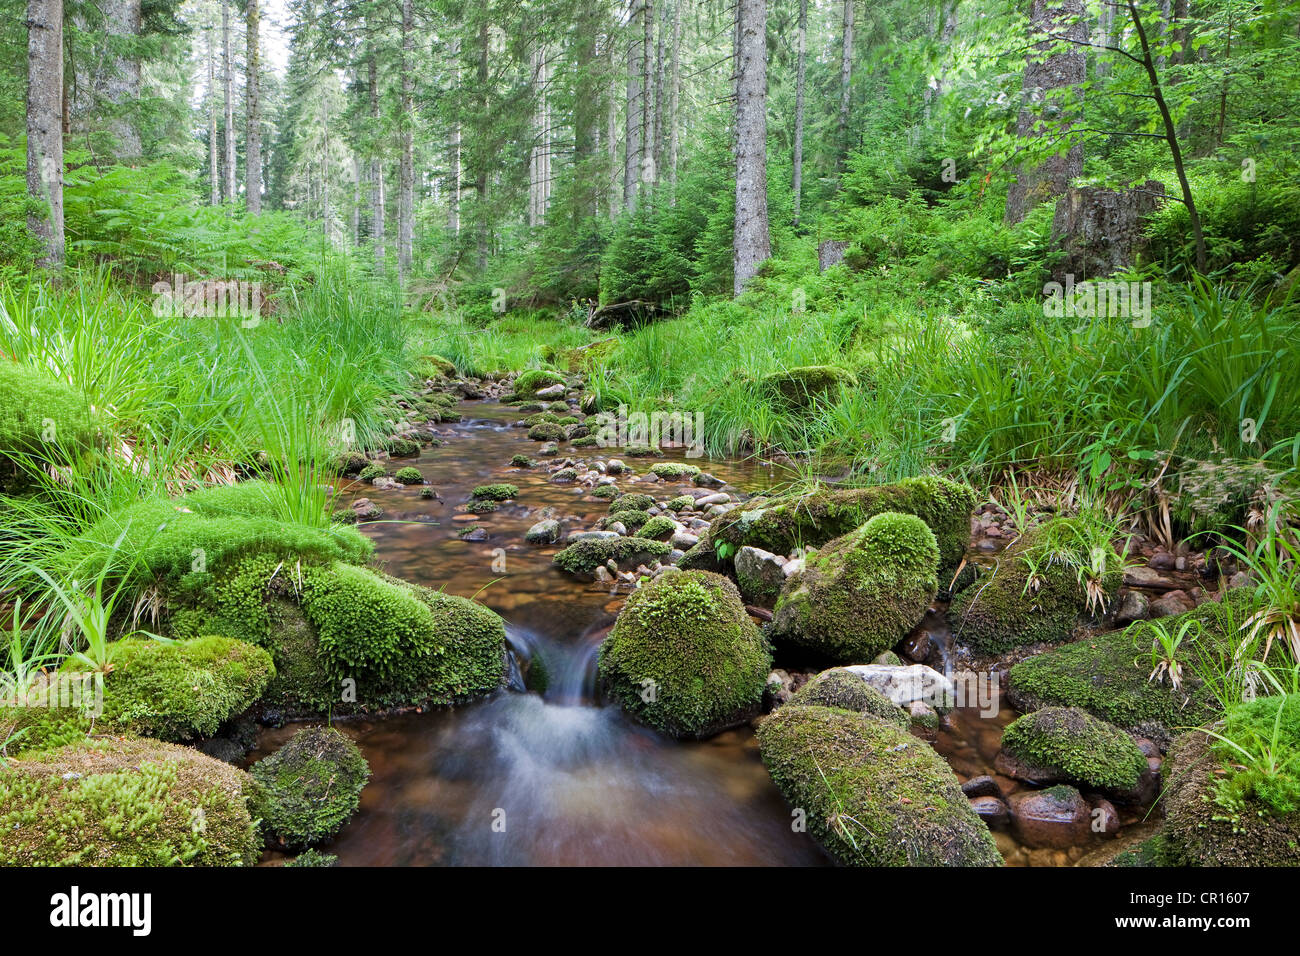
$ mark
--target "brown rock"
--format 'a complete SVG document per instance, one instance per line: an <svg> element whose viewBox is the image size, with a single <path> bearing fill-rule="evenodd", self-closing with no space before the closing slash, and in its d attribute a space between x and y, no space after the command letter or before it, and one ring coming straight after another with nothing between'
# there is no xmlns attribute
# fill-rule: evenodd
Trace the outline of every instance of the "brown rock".
<svg viewBox="0 0 1300 956"><path fill-rule="evenodd" d="M1030 847L1063 849L1086 842L1091 834L1091 806L1074 787L1061 785L1042 790L1022 792L1011 797L1011 807L1016 831L1022 843Z"/></svg>

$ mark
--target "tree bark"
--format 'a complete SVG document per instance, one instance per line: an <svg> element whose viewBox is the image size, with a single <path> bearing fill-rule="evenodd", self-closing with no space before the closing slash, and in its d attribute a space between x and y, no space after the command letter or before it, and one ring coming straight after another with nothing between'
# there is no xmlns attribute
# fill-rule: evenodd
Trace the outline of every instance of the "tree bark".
<svg viewBox="0 0 1300 956"><path fill-rule="evenodd" d="M677 183L680 147L679 118L681 86L680 59L680 49L682 30L682 22L681 13L684 0L673 0L673 22L671 48L671 85L668 123L669 127L669 180L674 190L671 202L676 203L675 187Z"/></svg>
<svg viewBox="0 0 1300 956"><path fill-rule="evenodd" d="M738 0L737 59L738 70L735 133L736 192L733 240L734 294L739 295L760 264L770 256L766 189L766 0Z"/></svg>
<svg viewBox="0 0 1300 956"><path fill-rule="evenodd" d="M208 69L208 86L207 93L209 121L209 153L210 205L215 206L221 205L221 182L218 140L218 125L215 63L216 59L214 25L209 25L206 30Z"/></svg>
<svg viewBox="0 0 1300 956"><path fill-rule="evenodd" d="M798 24L796 41L797 55L795 121L792 165L793 225L798 226L801 213L802 176L806 71L806 44L808 0L799 0Z"/></svg>
<svg viewBox="0 0 1300 956"><path fill-rule="evenodd" d="M400 155L398 211L398 273L400 282L404 282L411 271L413 255L414 185L413 140L413 107L414 79L412 57L414 46L413 0L402 0L401 80Z"/></svg>
<svg viewBox="0 0 1300 956"><path fill-rule="evenodd" d="M111 52L100 73L98 93L111 108L111 115L106 125L114 140L114 158L119 162L130 164L140 161L142 150L140 135L132 113L139 103L141 83L141 67L138 53L132 48L127 52ZM139 37L141 29L141 0L101 0L100 4L105 32L112 41L130 44Z"/></svg>
<svg viewBox="0 0 1300 956"><path fill-rule="evenodd" d="M623 205L626 210L631 210L636 204L643 155L642 132L642 101L643 97L641 56L643 48L639 24L637 18L645 16L644 0L630 0L632 5L628 23L629 42L628 46L624 168Z"/></svg>
<svg viewBox="0 0 1300 956"><path fill-rule="evenodd" d="M230 23L230 0L222 0L223 59L224 79L224 194L226 203L234 203L236 196L236 148L234 124L234 105L232 51Z"/></svg>
<svg viewBox="0 0 1300 956"><path fill-rule="evenodd" d="M848 136L848 127L851 98L852 58L854 27L854 0L844 0L843 11L842 45L840 75L840 103L838 119L839 157L841 163L847 150Z"/></svg>
<svg viewBox="0 0 1300 956"><path fill-rule="evenodd" d="M1088 27L1083 0L1033 0L1030 16L1031 41L1037 36L1027 61L1023 81L1024 104L1019 113L1016 132L1021 139L1040 137L1043 132L1040 117L1030 106L1042 103L1044 115L1062 108L1054 101L1047 101L1054 91L1069 87L1079 90L1078 97L1082 99L1082 85L1086 80ZM1004 220L1009 225L1021 222L1029 209L1041 202L1062 195L1083 167L1083 146L1077 141L1062 155L1053 155L1036 167L1028 168L1022 166L1008 192ZM1069 42L1066 50L1055 49L1060 41L1050 38L1052 34L1065 37Z"/></svg>
<svg viewBox="0 0 1300 956"><path fill-rule="evenodd" d="M455 106L455 116L452 123L449 148L448 229L453 236L459 236L461 229L460 205L462 145L462 131L460 119L461 75L461 39L457 37L453 40L451 52L453 63L453 99Z"/></svg>
<svg viewBox="0 0 1300 956"><path fill-rule="evenodd" d="M254 215L261 213L262 169L260 113L260 66L259 35L260 21L259 0L247 0L246 19L247 46L246 67L246 195L247 212Z"/></svg>
<svg viewBox="0 0 1300 956"><path fill-rule="evenodd" d="M27 221L30 230L43 247L37 265L56 271L63 267L65 255L63 193L63 149L62 128L63 106L63 0L29 0L27 7L28 32L26 109L27 163L26 175L28 196L45 206L45 214L29 213Z"/></svg>
<svg viewBox="0 0 1300 956"><path fill-rule="evenodd" d="M371 173L371 234L376 272L383 274L386 262L385 235L386 230L385 215L385 203L382 158L378 135L381 120L378 88L377 59L372 40L367 62L370 116L376 138L370 161Z"/></svg>

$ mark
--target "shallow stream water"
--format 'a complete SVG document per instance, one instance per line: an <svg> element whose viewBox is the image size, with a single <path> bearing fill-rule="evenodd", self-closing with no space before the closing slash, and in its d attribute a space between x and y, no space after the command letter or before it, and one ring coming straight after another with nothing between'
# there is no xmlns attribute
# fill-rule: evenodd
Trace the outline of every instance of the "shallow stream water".
<svg viewBox="0 0 1300 956"><path fill-rule="evenodd" d="M373 772L357 815L329 848L342 865L822 865L832 862L808 835L793 831L791 811L768 776L749 728L731 730L704 742L675 742L639 726L596 698L595 654L626 596L605 586L578 582L552 567L551 558L563 546L540 547L524 543L524 532L542 517L560 518L565 533L590 528L608 505L573 485L551 484L546 468L518 469L508 464L514 454L536 455L541 446L512 424L521 414L495 402L462 402L463 422L438 427L446 443L397 464L417 466L442 500L421 499L419 485L394 491L358 490L385 510L384 519L360 525L376 544L376 558L392 575L480 601L505 618L512 659L512 688L461 708L337 724L360 744ZM1005 708L995 717L958 709L931 740L963 779L991 771L1002 729L1014 715ZM692 461L743 492L757 492L780 481L776 470L756 464L697 459ZM462 510L474 486L497 482L517 484L519 497L489 515L470 515ZM264 730L254 760L271 751L299 728ZM609 458L609 450L561 448L566 457ZM460 534L477 525L487 539L467 542ZM1015 844L1002 834L1003 851L1017 857ZM619 480L620 489L639 490L640 481ZM545 673L543 693L523 689L540 684L536 675ZM660 485L646 489L660 497L671 489ZM688 460L680 451L668 451L667 460ZM642 473L647 463L627 459ZM1009 793L1014 782L998 780Z"/></svg>

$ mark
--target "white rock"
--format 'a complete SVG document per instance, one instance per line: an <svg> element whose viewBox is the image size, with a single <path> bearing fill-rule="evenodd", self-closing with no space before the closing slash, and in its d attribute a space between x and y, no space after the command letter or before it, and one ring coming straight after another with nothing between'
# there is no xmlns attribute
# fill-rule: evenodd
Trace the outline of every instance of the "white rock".
<svg viewBox="0 0 1300 956"><path fill-rule="evenodd" d="M898 706L906 707L915 701L921 701L941 710L951 709L955 699L955 686L953 681L938 671L925 665L896 666L869 664L847 666L846 670L862 678L866 683L882 693Z"/></svg>

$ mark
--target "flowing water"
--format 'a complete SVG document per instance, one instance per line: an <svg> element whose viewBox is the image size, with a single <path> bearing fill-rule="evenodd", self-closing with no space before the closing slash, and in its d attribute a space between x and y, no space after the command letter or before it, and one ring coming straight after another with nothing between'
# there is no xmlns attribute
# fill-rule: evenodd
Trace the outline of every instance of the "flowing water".
<svg viewBox="0 0 1300 956"><path fill-rule="evenodd" d="M393 491L363 490L385 512L383 519L360 526L375 541L377 558L391 574L485 603L505 618L511 654L511 688L465 707L338 724L360 744L374 775L362 794L360 811L330 847L342 865L825 865L831 861L808 835L793 830L791 811L762 766L752 731L741 727L703 742L673 742L633 723L616 707L602 705L596 693L595 654L627 594L576 581L552 568L551 559L561 546L540 547L523 543L525 530L543 517L558 517L567 532L589 529L608 505L572 485L553 485L545 468L519 469L508 465L513 454L535 455L541 446L512 424L521 414L495 402L463 402L464 421L438 429L447 444L425 450L415 464L442 500L421 499L418 486ZM931 740L963 779L991 771L1002 729L1013 715L1008 709L991 718L958 709ZM776 470L753 462L693 461L743 491L757 492L781 480ZM505 481L519 486L518 498L485 516L463 512L473 486ZM253 760L269 753L299 728L264 730ZM608 450L566 448L570 457L609 458ZM927 618L937 635L936 654L946 654L944 627ZM618 479L622 490L642 490L643 479ZM658 484L643 489L661 498L676 487ZM486 537L477 542L461 536L476 528ZM687 460L681 452L668 452L667 460ZM999 779L1009 793L1015 782Z"/></svg>

